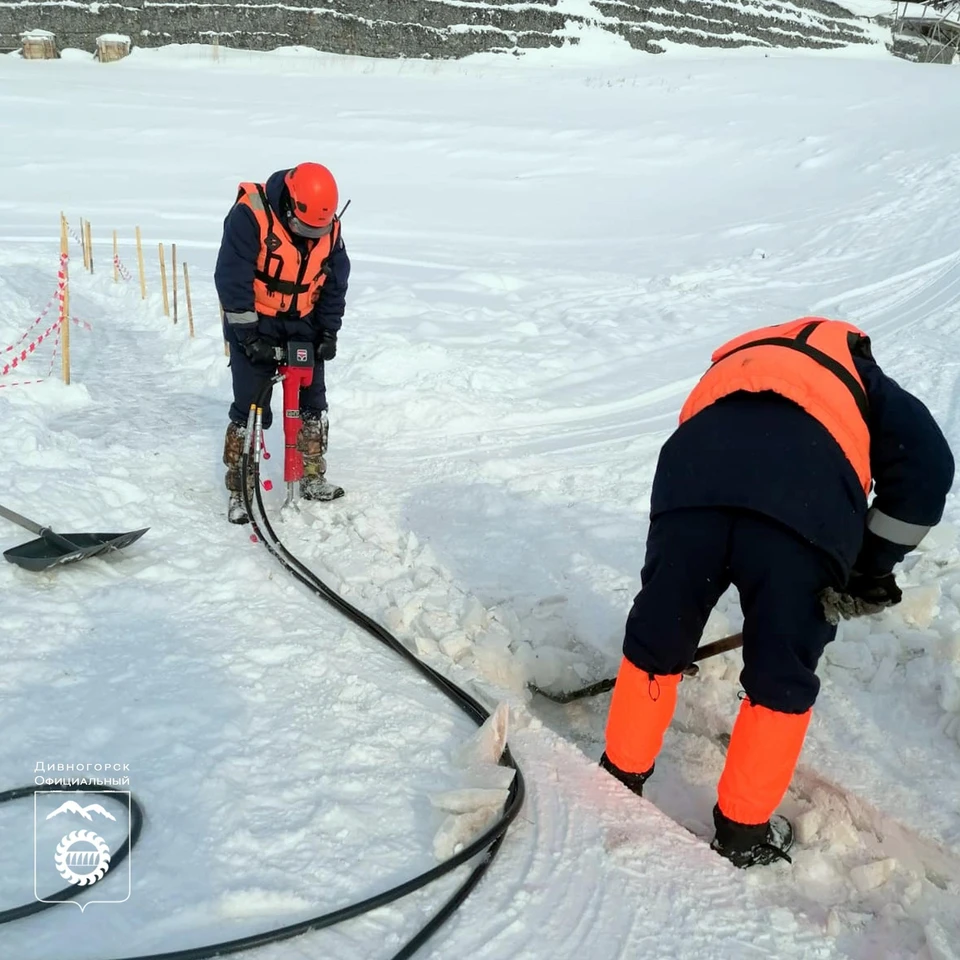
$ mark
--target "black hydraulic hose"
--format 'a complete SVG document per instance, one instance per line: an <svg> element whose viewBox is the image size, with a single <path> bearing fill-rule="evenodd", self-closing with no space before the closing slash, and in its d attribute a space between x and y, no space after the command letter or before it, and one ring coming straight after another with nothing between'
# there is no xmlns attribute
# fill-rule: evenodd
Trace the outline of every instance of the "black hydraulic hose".
<svg viewBox="0 0 960 960"><path fill-rule="evenodd" d="M73 885L48 896L43 900L0 911L0 925L33 915L65 901L75 898L89 887ZM104 797L108 801L117 799L115 795L104 792L103 788L98 786L75 785L31 785L0 792L0 803L29 797L41 791L87 792ZM110 868L112 870L125 860L138 840L142 831L144 817L141 805L131 792L130 797L130 808L131 820L126 838L123 843L111 857Z"/></svg>
<svg viewBox="0 0 960 960"><path fill-rule="evenodd" d="M403 658L428 679L436 685L451 699L481 725L489 716L489 712L474 698L413 654L383 626L342 598L285 548L266 516L259 484L258 469L254 470L254 480L256 503L263 522L263 529L259 526L251 508L252 504L247 500L249 464L244 462L241 469L245 503L254 531L270 552L293 576L336 608L353 622L374 636ZM516 769L512 761L505 764ZM264 537L264 528L269 536Z"/></svg>
<svg viewBox="0 0 960 960"><path fill-rule="evenodd" d="M415 656L381 625L337 594L283 545L266 515L259 480L259 464L262 406L271 387L283 377L277 374L262 390L251 409L247 424L247 435L241 467L241 483L246 509L255 533L274 557L293 577L329 603L404 659L480 725L489 717L489 712L472 696ZM525 791L523 776L509 749L505 746L500 762L515 771L503 812L496 822L457 855L406 883L381 894L391 902L445 875L483 850L488 850L488 855L476 865L467 879L429 922L390 960L407 960L452 915L480 880L499 850L507 829L522 807ZM256 504L263 526L258 523L249 494L252 487L255 492ZM251 449L254 457L253 477L250 468Z"/></svg>
<svg viewBox="0 0 960 960"><path fill-rule="evenodd" d="M430 920L391 960L409 960L420 948L464 902L486 872L498 852L506 835L505 829L490 846L487 857L471 872L466 881Z"/></svg>
<svg viewBox="0 0 960 960"><path fill-rule="evenodd" d="M504 808L498 820L451 858L404 882L363 900L316 917L270 931L254 934L228 941L163 953L119 958L114 960L209 960L296 937L311 931L327 928L387 905L416 891L441 878L485 852L466 879L425 925L390 960L409 960L460 906L485 874L501 846L507 830L521 809L525 794L524 778L509 749L505 746L499 763L515 770ZM256 501L263 523L262 529L254 517L248 491L250 445L259 439L259 418L251 410L241 470L245 504L255 532L270 552L293 577L404 658L480 725L489 717L489 712L475 699L441 674L418 659L384 628L338 595L288 551L276 535L266 516L259 487L258 450L253 478L256 485ZM131 823L128 838L112 860L113 867L124 859L141 834L144 817L141 805L131 796ZM0 923L9 922L45 910L53 903L35 902L0 913ZM27 797L43 788L31 785L0 793L0 802ZM47 899L68 900L78 895L85 889L78 886L61 892ZM269 389L281 377L274 377L257 398L256 407L259 412ZM99 788L63 786L54 789L85 789L95 794Z"/></svg>

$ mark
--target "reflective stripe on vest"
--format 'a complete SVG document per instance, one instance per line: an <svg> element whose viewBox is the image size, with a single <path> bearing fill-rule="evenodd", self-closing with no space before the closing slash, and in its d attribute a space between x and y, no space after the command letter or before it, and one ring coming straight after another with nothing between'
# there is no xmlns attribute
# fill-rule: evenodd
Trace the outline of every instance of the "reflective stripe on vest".
<svg viewBox="0 0 960 960"><path fill-rule="evenodd" d="M256 217L260 235L260 249L255 269L254 296L256 311L267 316L275 316L280 313L289 313L298 317L306 317L314 308L327 277L326 262L339 237L339 221L334 220L334 229L328 236L306 242L312 245L307 256L303 256L281 220L274 215L263 184L241 183L236 203L246 205Z"/></svg>
<svg viewBox="0 0 960 960"><path fill-rule="evenodd" d="M792 322L748 332L718 348L712 356L713 363L686 400L680 415L681 423L723 397L739 391L756 392L773 391L798 404L824 426L837 442L856 472L865 494L869 493L871 487L869 416L868 399L851 354L850 338L866 337L863 332L851 324L814 317L807 317Z"/></svg>

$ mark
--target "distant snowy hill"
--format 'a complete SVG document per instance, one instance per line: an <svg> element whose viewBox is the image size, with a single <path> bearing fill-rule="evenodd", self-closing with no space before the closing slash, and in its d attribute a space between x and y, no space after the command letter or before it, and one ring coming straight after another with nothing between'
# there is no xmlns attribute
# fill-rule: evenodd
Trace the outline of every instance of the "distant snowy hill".
<svg viewBox="0 0 960 960"><path fill-rule="evenodd" d="M881 44L889 40L889 30L857 18L884 13L892 16L893 5L872 0L856 0L858 12L831 0L660 0L655 4L634 0L532 0L525 2L418 0L326 0L321 4L296 2L200 3L165 0L131 0L122 4L77 3L71 0L4 0L0 5L0 50L17 48L22 30L40 28L53 31L60 46L94 50L97 35L120 32L141 46L210 41L216 35L227 46L263 50L300 44L333 53L381 57L455 58L482 51L516 52L546 47L593 46L618 39L633 48L655 54L679 45L720 48L743 47L830 49Z"/></svg>

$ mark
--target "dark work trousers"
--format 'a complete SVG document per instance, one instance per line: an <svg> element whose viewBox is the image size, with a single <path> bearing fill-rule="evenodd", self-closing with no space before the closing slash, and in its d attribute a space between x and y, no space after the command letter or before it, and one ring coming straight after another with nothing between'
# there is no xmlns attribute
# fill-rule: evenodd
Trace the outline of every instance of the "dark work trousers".
<svg viewBox="0 0 960 960"><path fill-rule="evenodd" d="M657 515L650 525L640 591L628 616L623 653L639 669L661 675L679 673L692 662L709 614L731 582L737 587L744 616L742 685L751 702L784 713L805 713L815 702L820 686L815 670L825 645L834 639L837 628L826 622L818 595L827 586L839 587L838 574L829 556L774 520L746 511L712 507L669 511Z"/></svg>
<svg viewBox="0 0 960 960"><path fill-rule="evenodd" d="M276 372L277 364L253 364L239 344L233 331L228 323L224 328L224 336L229 345L234 399L229 411L229 418L236 423L246 425L251 405L256 399L260 391ZM303 415L318 414L327 409L323 361L318 361L315 366L311 385L300 392L300 408ZM269 392L263 407L263 429L269 429L272 423L272 414Z"/></svg>

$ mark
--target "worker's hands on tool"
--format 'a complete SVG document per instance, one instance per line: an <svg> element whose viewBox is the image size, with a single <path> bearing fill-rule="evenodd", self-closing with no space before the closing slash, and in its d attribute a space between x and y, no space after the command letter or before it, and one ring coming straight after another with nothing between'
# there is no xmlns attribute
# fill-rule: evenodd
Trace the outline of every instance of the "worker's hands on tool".
<svg viewBox="0 0 960 960"><path fill-rule="evenodd" d="M272 364L277 362L277 346L270 342L261 338L256 337L243 343L243 349L247 356L253 363L262 364Z"/></svg>
<svg viewBox="0 0 960 960"><path fill-rule="evenodd" d="M841 592L831 587L821 592L820 598L827 621L836 625L841 618L849 619L878 613L888 607L899 603L902 599L902 593L892 572L880 575L863 574L853 571Z"/></svg>

